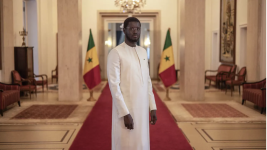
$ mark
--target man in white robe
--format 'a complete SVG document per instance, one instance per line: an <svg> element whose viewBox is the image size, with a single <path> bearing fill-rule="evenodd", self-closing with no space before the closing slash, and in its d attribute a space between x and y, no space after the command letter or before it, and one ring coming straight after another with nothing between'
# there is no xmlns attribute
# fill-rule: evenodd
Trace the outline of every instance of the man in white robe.
<svg viewBox="0 0 267 150"><path fill-rule="evenodd" d="M137 42L140 37L140 33L141 23L137 18L132 17L125 19L123 29L125 36L125 42L111 50L108 55L107 68L108 81L112 96L112 150L150 150L149 123L150 122L153 126L157 121L156 112L156 106L154 96L152 89L152 85L149 73L147 54L145 49L136 45ZM150 111L151 120L149 121L149 113Z"/></svg>

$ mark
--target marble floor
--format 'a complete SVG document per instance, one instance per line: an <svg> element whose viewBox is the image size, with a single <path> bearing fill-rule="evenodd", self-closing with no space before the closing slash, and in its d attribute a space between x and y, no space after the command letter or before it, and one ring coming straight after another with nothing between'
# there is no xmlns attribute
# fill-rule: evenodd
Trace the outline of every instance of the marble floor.
<svg viewBox="0 0 267 150"><path fill-rule="evenodd" d="M83 100L76 102L61 102L57 101L57 92L46 91L43 93L39 91L36 98L33 94L31 99L25 97L21 97L21 108L16 104L9 106L5 112L3 117L0 117L0 150L30 150L67 150L75 138L85 119L96 102L86 101L89 96L88 92L83 92ZM266 114L260 114L260 109L248 101L242 107L241 102L241 97L236 90L231 98L229 91L226 95L222 90L212 89L205 91L205 101L198 102L197 103L225 103L240 111L248 116L247 118L223 118L201 119L193 118L186 110L181 107L181 103L196 103L196 102L189 102L182 99L179 90L171 90L170 95L171 101L163 101L169 109L178 126L183 132L188 141L195 150L251 150L266 149ZM34 104L77 104L78 106L70 116L66 119L10 119L15 115ZM157 92L161 99L165 99L165 92ZM102 93L98 92L93 95L97 99Z"/></svg>

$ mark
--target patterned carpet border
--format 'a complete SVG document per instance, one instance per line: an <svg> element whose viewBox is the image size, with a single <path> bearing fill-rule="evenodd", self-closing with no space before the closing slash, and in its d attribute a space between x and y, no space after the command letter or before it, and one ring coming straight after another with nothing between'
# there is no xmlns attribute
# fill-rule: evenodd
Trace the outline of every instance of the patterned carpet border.
<svg viewBox="0 0 267 150"><path fill-rule="evenodd" d="M226 104L182 104L182 105L193 117L200 118L231 118L244 117L248 117L248 116L244 114L230 106Z"/></svg>
<svg viewBox="0 0 267 150"><path fill-rule="evenodd" d="M78 105L33 105L31 106L13 117L10 119L65 119L75 110Z"/></svg>

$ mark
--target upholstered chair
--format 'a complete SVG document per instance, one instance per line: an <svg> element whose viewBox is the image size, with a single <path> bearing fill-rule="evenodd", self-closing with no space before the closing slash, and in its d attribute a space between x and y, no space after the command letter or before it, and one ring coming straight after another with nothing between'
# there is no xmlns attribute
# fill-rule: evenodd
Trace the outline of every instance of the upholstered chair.
<svg viewBox="0 0 267 150"><path fill-rule="evenodd" d="M53 80L55 77L56 81L57 84L58 80L58 66L56 66L55 70L52 70L51 73L51 83L53 83ZM54 74L54 72L55 72L55 73Z"/></svg>
<svg viewBox="0 0 267 150"><path fill-rule="evenodd" d="M234 86L239 86L239 96L240 94L240 85L241 87L244 82L245 82L246 72L246 67L242 67L238 73L239 74L231 74L230 78L227 79L225 83L226 83L226 87L225 85L226 90L225 93L227 93L227 85L229 85L231 89L231 97L232 95L232 91L234 90ZM234 78L237 77L237 79Z"/></svg>
<svg viewBox="0 0 267 150"><path fill-rule="evenodd" d="M210 81L209 84L210 87L211 83L211 81L215 82L217 88L220 83L222 77L221 76L222 73L230 73L232 66L230 65L225 64L221 64L218 68L218 70L206 70L205 73L205 84L207 79L208 80ZM208 72L216 72L216 75L207 75Z"/></svg>
<svg viewBox="0 0 267 150"><path fill-rule="evenodd" d="M230 72L226 72L222 71L220 74L219 80L220 82L219 86L220 84L220 89L223 83L224 87L226 85L226 81L229 80L234 80L235 78L237 65L233 65Z"/></svg>
<svg viewBox="0 0 267 150"><path fill-rule="evenodd" d="M44 88L45 84L48 91L48 79L47 75L43 74L39 75L34 74L34 78L41 78L41 80L36 80L36 85L38 85L42 86L42 90L44 93Z"/></svg>
<svg viewBox="0 0 267 150"><path fill-rule="evenodd" d="M253 103L262 108L261 112L262 114L265 108L266 110L266 78L262 80L257 82L252 82L246 83L248 82L243 83L243 88L242 105L243 105L245 101L249 101Z"/></svg>
<svg viewBox="0 0 267 150"><path fill-rule="evenodd" d="M0 81L0 113L2 117L3 115L3 111L7 106L16 102L18 102L19 107L20 105L20 86L17 84L9 84L1 83Z"/></svg>
<svg viewBox="0 0 267 150"><path fill-rule="evenodd" d="M21 77L19 73L15 70L14 69L11 73L12 79L12 83L15 84L19 84L20 86L20 91L26 92L30 92L29 93L31 99L31 94L34 90L35 92L36 97L37 95L37 89L36 80L33 78L25 79ZM26 85L22 83L27 83Z"/></svg>

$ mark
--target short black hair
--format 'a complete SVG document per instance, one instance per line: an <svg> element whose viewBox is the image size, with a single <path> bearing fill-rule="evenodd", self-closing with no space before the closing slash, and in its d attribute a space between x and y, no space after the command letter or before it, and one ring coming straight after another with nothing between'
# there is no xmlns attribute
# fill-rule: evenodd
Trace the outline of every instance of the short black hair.
<svg viewBox="0 0 267 150"><path fill-rule="evenodd" d="M129 17L124 21L123 28L126 28L128 26L129 22L139 22L139 23L141 27L141 24L139 20L137 18L133 17Z"/></svg>

